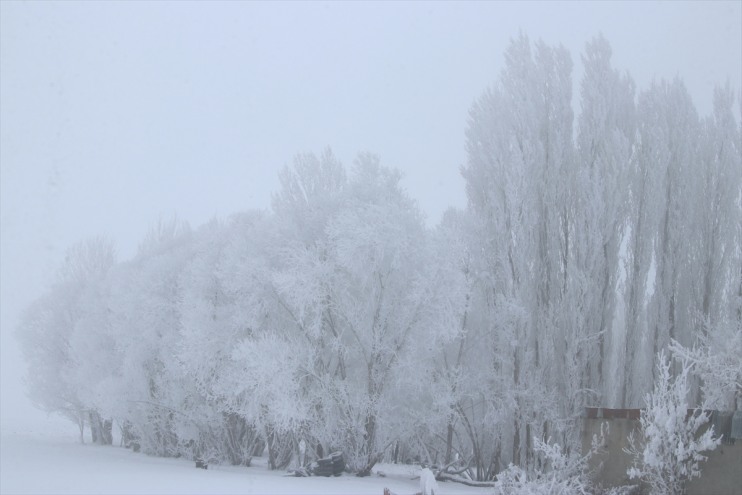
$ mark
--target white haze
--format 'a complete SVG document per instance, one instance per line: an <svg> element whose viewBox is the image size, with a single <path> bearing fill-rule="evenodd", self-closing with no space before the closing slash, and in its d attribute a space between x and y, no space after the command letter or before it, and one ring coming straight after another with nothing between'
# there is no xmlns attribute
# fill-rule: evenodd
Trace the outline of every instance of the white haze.
<svg viewBox="0 0 742 495"><path fill-rule="evenodd" d="M448 206L465 207L466 199L458 167L465 162L464 133L469 105L500 72L507 41L521 32L570 49L575 66L575 92L581 76L580 55L587 41L601 31L613 48L613 65L630 71L641 90L655 78L682 77L701 115L710 113L713 85L728 80L737 92L742 85L742 8L739 2L595 3L301 3L0 2L1 327L2 429L26 427L44 417L30 408L20 382L24 369L12 332L21 310L53 280L67 246L99 233L115 239L121 260L130 257L150 224L175 214L195 225L248 208L269 208L270 194L278 189L277 171L297 153L331 148L346 166L362 149L378 153L383 163L405 173L403 183L434 225Z"/></svg>

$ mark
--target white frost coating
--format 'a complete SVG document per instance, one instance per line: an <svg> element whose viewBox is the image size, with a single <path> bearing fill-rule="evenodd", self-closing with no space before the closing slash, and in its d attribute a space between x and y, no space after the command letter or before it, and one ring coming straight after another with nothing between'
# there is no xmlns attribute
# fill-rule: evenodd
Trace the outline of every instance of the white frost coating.
<svg viewBox="0 0 742 495"><path fill-rule="evenodd" d="M640 426L642 439L635 438L633 432L629 437L630 448L625 450L634 457L633 465L627 472L630 478L639 478L651 487L651 493L683 493L686 482L692 478L700 476L700 463L707 458L700 453L715 448L720 444L720 438L714 438L713 428L709 428L701 435L697 434L708 421L707 402L688 416L688 380L693 364L686 359L682 360L680 373L674 377L671 376L671 363L662 350L658 355L657 376L654 391L646 396L647 409L642 411Z"/></svg>

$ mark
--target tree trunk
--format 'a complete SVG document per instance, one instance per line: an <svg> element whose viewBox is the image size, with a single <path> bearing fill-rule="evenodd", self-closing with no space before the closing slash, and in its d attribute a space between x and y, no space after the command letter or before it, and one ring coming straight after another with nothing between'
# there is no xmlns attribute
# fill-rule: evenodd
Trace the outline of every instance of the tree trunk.
<svg viewBox="0 0 742 495"><path fill-rule="evenodd" d="M452 449L452 443L454 430L451 418L449 420L447 427L446 451L444 463L448 465L451 461Z"/></svg>
<svg viewBox="0 0 742 495"><path fill-rule="evenodd" d="M268 451L268 455L269 467L270 470L275 470L276 466L275 441L274 435L272 432L266 434L266 443Z"/></svg>
<svg viewBox="0 0 742 495"><path fill-rule="evenodd" d="M93 411L89 411L89 419L91 435L92 443L97 444L100 442L100 419L97 413Z"/></svg>
<svg viewBox="0 0 742 495"><path fill-rule="evenodd" d="M112 420L102 420L99 413L96 411L89 411L89 417L91 434L93 443L103 445L112 445Z"/></svg>
<svg viewBox="0 0 742 495"><path fill-rule="evenodd" d="M369 456L369 460L367 464L355 475L361 477L369 476L374 465L380 461L383 457L383 453L378 453L375 455Z"/></svg>
<svg viewBox="0 0 742 495"><path fill-rule="evenodd" d="M111 419L106 419L103 424L103 430L104 436L103 434L104 441L106 445L112 445L113 441L113 437L112 433L113 427L113 423Z"/></svg>
<svg viewBox="0 0 742 495"><path fill-rule="evenodd" d="M84 445L84 434L85 418L83 413L80 413L78 417L78 424L80 436L80 443Z"/></svg>
<svg viewBox="0 0 742 495"><path fill-rule="evenodd" d="M365 426L365 436L364 441L367 461L366 465L358 474L358 476L365 476L369 475L371 470L381 457L375 450L376 419L375 414L372 413L367 415Z"/></svg>
<svg viewBox="0 0 742 495"><path fill-rule="evenodd" d="M121 441L122 445L126 448L130 447L135 437L131 430L132 430L132 424L128 421L124 421L121 427Z"/></svg>
<svg viewBox="0 0 742 495"><path fill-rule="evenodd" d="M517 466L521 466L520 457L520 433L519 422L517 418L514 421L513 445L512 452L512 463Z"/></svg>

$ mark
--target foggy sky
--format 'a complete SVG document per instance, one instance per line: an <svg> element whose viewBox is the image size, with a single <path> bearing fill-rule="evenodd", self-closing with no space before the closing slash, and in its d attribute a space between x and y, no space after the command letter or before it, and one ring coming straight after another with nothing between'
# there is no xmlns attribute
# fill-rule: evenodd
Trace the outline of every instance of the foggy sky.
<svg viewBox="0 0 742 495"><path fill-rule="evenodd" d="M613 47L613 66L630 72L641 91L654 79L682 76L701 115L710 113L713 85L729 80L738 95L742 82L742 2L452 3L299 3L11 2L0 2L0 252L1 420L4 429L33 418L19 382L23 367L12 332L21 309L52 283L67 246L99 233L115 239L121 259L130 258L150 224L175 214L195 227L208 220L251 208L270 208L270 194L278 189L277 171L300 152L320 152L328 145L347 167L359 150L376 152L384 165L399 168L404 174L403 183L434 225L448 206L465 207L466 199L459 168L465 162L464 133L469 106L499 74L508 40L522 33L570 49L575 66L573 82L577 99L581 70L580 55L586 42L601 31Z"/></svg>

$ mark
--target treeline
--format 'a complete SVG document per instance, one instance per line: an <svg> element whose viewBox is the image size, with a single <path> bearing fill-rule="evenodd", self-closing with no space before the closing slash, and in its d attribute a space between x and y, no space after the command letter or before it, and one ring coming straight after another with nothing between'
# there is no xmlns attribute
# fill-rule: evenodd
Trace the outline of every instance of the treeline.
<svg viewBox="0 0 742 495"><path fill-rule="evenodd" d="M29 363L30 394L42 408L63 413L83 428L88 423L97 442L111 443L114 421L125 443L159 456L183 455L242 465L265 451L272 469L286 466L303 438L314 453L343 450L350 470L366 475L380 459L447 463L456 457L470 462L472 477L487 481L511 463L526 467L539 463L532 440L551 438L569 449L579 449L578 420L584 406L638 407L652 385L656 353L672 343L735 365L742 351L742 134L730 87L716 89L713 114L700 119L681 80L657 82L637 95L632 79L611 67L609 43L599 37L586 46L577 120L573 115L571 58L565 50L521 37L511 42L500 78L473 104L467 128L468 163L462 168L470 204L465 211L449 210L435 228L428 228L414 200L399 186L400 174L381 166L376 156L362 153L348 171L328 150L320 156L301 155L284 171L270 211L247 212L194 229L175 221L161 223L151 231L132 260L116 263L112 243L98 238L71 248L58 282L25 312L18 334ZM736 382L708 377L693 394L712 396L718 409L733 409L741 394Z"/></svg>

